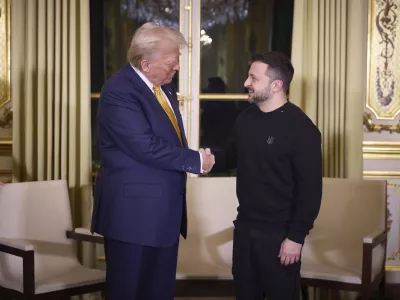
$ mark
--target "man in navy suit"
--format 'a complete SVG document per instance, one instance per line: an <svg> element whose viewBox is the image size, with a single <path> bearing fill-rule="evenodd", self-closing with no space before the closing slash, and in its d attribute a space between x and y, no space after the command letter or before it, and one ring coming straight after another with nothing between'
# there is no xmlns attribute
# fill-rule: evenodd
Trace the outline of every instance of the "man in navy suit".
<svg viewBox="0 0 400 300"><path fill-rule="evenodd" d="M129 64L123 67L106 82L102 91L98 109L98 128L101 165L95 187L95 199L93 212L92 231L105 236L105 250L107 269L107 285L106 296L108 300L173 300L179 240L180 233L185 239L187 232L186 197L186 172L197 174L209 172L215 162L214 157L209 149L196 151L188 149L175 89L171 82L179 66L180 48L186 44L185 39L179 31L147 22L135 32L128 53Z"/></svg>

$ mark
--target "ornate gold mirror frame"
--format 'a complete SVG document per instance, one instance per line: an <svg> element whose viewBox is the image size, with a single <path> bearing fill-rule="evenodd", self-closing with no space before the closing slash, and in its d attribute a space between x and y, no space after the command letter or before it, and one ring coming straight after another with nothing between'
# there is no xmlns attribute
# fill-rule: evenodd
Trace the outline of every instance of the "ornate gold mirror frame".
<svg viewBox="0 0 400 300"><path fill-rule="evenodd" d="M10 101L10 0L0 0L0 108Z"/></svg>

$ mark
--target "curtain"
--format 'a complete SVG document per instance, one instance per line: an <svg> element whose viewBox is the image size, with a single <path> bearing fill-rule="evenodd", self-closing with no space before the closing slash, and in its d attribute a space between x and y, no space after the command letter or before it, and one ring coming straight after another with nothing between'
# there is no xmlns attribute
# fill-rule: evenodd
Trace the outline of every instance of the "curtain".
<svg viewBox="0 0 400 300"><path fill-rule="evenodd" d="M66 179L69 187L74 226L90 227L92 195L91 160L90 91L90 27L89 0L12 0L11 5L11 96L13 108L13 182ZM95 259L93 246L85 244L80 253L84 266L93 266Z"/></svg>
<svg viewBox="0 0 400 300"><path fill-rule="evenodd" d="M290 89L291 101L302 108L318 127L322 133L323 143L322 147L323 155L323 173L324 177L355 178L362 178L363 162L362 153L364 100L366 89L367 33L367 17L368 1L362 0L295 0L293 30L292 53L292 60L295 71L293 82ZM353 292L332 291L310 288L310 299L331 299L352 300L356 299L357 294Z"/></svg>
<svg viewBox="0 0 400 300"><path fill-rule="evenodd" d="M327 177L336 177L361 178L363 166L362 153L364 95L366 88L366 80L367 26L366 22L368 1L360 0L295 0L292 50L292 59L295 70L293 82L290 89L291 101L301 107L320 129L323 139L323 174Z"/></svg>

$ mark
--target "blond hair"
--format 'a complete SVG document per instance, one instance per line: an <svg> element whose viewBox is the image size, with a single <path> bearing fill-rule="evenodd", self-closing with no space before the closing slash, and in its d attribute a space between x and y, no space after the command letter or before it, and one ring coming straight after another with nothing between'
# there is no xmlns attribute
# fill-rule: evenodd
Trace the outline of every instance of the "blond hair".
<svg viewBox="0 0 400 300"><path fill-rule="evenodd" d="M159 51L158 47L158 43L163 40L167 40L171 42L174 46L178 47L182 47L188 45L182 33L177 30L172 28L164 27L154 23L148 22L143 25L136 30L134 34L129 48L127 54L127 58L130 63L136 68L140 68L140 62L145 58L151 57Z"/></svg>

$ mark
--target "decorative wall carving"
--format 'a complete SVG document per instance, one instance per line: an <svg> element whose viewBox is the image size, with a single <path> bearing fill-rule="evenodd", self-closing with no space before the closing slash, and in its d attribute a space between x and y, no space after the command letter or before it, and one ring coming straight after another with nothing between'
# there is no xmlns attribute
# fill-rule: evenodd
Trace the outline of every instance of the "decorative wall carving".
<svg viewBox="0 0 400 300"><path fill-rule="evenodd" d="M400 120L398 123L394 124L375 124L372 118L372 114L370 113L366 113L365 111L363 118L363 124L367 131L370 132L375 132L380 133L383 131L388 131L391 133L400 133Z"/></svg>
<svg viewBox="0 0 400 300"><path fill-rule="evenodd" d="M399 119L400 107L400 37L398 33L400 32L400 0L369 0L368 46L368 66L367 85L366 112L364 115L364 126L367 132L377 132L388 131L391 133L400 133L400 123Z"/></svg>
<svg viewBox="0 0 400 300"><path fill-rule="evenodd" d="M10 182L12 177L12 139L11 135L12 121L12 106L10 102L11 92L10 88L11 84L10 80L10 67L11 63L10 58L10 10L11 0L0 0L0 181L5 182Z"/></svg>
<svg viewBox="0 0 400 300"><path fill-rule="evenodd" d="M398 82L400 79L400 72L399 68L400 58L399 48L400 44L400 38L397 34L399 30L400 0L370 0L369 31L369 42L368 57L369 61L367 106L377 119L387 119L391 120L395 119L400 111L400 91L398 87Z"/></svg>
<svg viewBox="0 0 400 300"><path fill-rule="evenodd" d="M7 107L2 110L2 114L0 117L0 128L7 129L12 128L13 115L11 107Z"/></svg>
<svg viewBox="0 0 400 300"><path fill-rule="evenodd" d="M0 137L0 156L12 156L12 139L7 137ZM0 175L1 173L1 167L0 169Z"/></svg>
<svg viewBox="0 0 400 300"><path fill-rule="evenodd" d="M10 100L10 18L10 0L0 0L0 108L6 103Z"/></svg>

